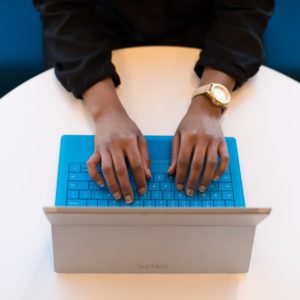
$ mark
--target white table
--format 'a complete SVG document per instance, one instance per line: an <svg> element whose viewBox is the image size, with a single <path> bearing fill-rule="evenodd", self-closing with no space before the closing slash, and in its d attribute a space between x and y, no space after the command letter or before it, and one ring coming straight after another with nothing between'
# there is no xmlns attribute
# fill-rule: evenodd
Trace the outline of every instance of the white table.
<svg viewBox="0 0 300 300"><path fill-rule="evenodd" d="M270 217L259 226L256 235L249 274L193 274L164 274L160 275L150 274L57 274L53 272L50 227L42 211L42 207L54 203L60 136L64 134L89 134L93 132L93 124L82 102L66 92L55 78L53 70L47 71L18 87L0 100L0 197L1 203L0 236L1 240L0 253L0 299L50 299L86 299L124 300L185 299L193 300L206 299L252 299L300 299L300 201L299 197L300 149L300 84L285 76L262 66L258 74L234 94L234 100L223 117L222 124L225 135L237 137L247 206L271 206L273 211ZM173 134L189 103L191 94L198 81L192 70L199 53L196 49L165 47L144 47L114 51L113 58L122 79L122 84L118 91L124 105L144 134Z"/></svg>

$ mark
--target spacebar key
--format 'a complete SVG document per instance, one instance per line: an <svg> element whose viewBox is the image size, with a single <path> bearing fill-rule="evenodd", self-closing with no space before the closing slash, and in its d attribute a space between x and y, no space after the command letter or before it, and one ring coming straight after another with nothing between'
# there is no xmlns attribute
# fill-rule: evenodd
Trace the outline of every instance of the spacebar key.
<svg viewBox="0 0 300 300"><path fill-rule="evenodd" d="M68 189L83 190L88 190L88 182L86 181L69 181L68 184Z"/></svg>

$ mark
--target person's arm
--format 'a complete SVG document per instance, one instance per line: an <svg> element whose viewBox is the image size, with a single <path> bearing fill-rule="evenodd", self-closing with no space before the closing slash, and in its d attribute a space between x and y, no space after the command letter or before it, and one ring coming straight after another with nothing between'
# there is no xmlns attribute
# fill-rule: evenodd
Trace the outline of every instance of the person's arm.
<svg viewBox="0 0 300 300"><path fill-rule="evenodd" d="M112 78L115 86L120 85L120 80L114 66L111 61L111 41L97 30L96 17L96 6L95 1L89 0L34 0L34 4L41 14L42 20L46 55L46 59L55 66L55 72L58 79L67 90L73 93L75 97L81 98L83 93L94 84L109 76Z"/></svg>
<svg viewBox="0 0 300 300"><path fill-rule="evenodd" d="M195 67L195 71L201 78L200 86L210 83L220 83L226 86L230 91L242 85L248 78L256 73L264 58L262 43L262 36L273 9L274 1L270 0L261 1L255 0L244 1L228 0L216 0L216 17L206 37L203 50ZM200 95L193 98L186 114L179 125L173 140L171 164L168 171L170 175L176 174L176 185L179 190L185 190L190 197L194 192L197 182L202 170L203 174L199 187L199 191L204 192L212 179L218 179L226 169L229 161L228 151L219 120L222 114L221 109L211 104L205 96ZM189 177L186 179L189 163L191 162ZM216 170L218 154L220 158L220 165Z"/></svg>
<svg viewBox="0 0 300 300"><path fill-rule="evenodd" d="M212 179L217 179L223 174L227 167L229 159L227 147L219 121L222 114L221 108L215 106L203 95L198 95L192 99L188 110L177 129L173 140L171 164L168 170L169 175L174 175L176 172L176 185L177 189L181 190L185 189L188 196L192 196L193 194L202 169L205 168L199 187L199 192L205 192L207 187ZM201 80L201 86L212 82L224 84L230 92L236 84L235 80L224 72L207 67L204 69ZM220 164L216 170L217 160L217 155L220 155ZM188 167L191 162L189 177L186 179Z"/></svg>
<svg viewBox="0 0 300 300"><path fill-rule="evenodd" d="M235 88L241 86L247 79L255 74L264 61L264 52L262 40L263 35L274 8L274 0L249 0L245 1L227 0L216 0L215 9L215 19L205 38L203 50L198 61L195 66L195 72L202 78L202 73L205 67L209 67L224 72L236 80Z"/></svg>
<svg viewBox="0 0 300 300"><path fill-rule="evenodd" d="M133 191L129 180L125 157L126 157L131 167L136 184L138 192L143 195L146 191L146 177L148 180L151 176L149 167L150 163L146 142L142 134L136 125L129 117L118 98L112 80L108 77L89 88L83 95L84 100L94 120L96 128L95 141L95 149L94 153L88 160L87 165L90 175L101 187L104 183L102 178L98 173L97 166L101 161L102 171L107 184L114 197L118 200L123 196L127 203L133 202Z"/></svg>
<svg viewBox="0 0 300 300"><path fill-rule="evenodd" d="M146 141L137 126L129 117L118 98L115 87L121 82L111 61L111 41L97 31L95 1L89 0L35 0L35 4L40 11L42 16L45 40L49 54L54 61L56 75L65 88L73 93L75 97L83 99L94 120L96 129L95 138L95 151L86 164L90 175L102 187L104 183L103 178L98 174L97 165L101 163L102 171L107 184L115 199L119 200L122 196L128 204L133 201L133 191L130 182L126 162L126 157L132 170L138 191L142 194L146 192L146 178L150 178L149 159Z"/></svg>

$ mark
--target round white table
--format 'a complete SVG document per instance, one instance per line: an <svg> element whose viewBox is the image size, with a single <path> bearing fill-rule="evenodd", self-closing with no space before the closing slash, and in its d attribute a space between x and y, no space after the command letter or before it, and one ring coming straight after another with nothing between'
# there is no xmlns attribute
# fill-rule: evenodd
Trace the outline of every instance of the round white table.
<svg viewBox="0 0 300 300"><path fill-rule="evenodd" d="M222 125L225 135L237 138L244 189L247 206L273 207L272 215L257 228L249 274L159 274L57 274L53 270L50 227L41 207L54 204L60 138L61 134L89 134L93 132L93 123L82 101L76 99L64 89L56 79L53 70L49 70L21 85L0 100L0 193L1 207L0 230L1 243L0 250L0 299L50 299L85 299L125 300L182 299L196 300L203 299L250 299L300 299L300 218L299 181L300 163L299 159L300 149L300 84L281 74L262 66L260 71L240 89L234 93L231 105L222 118ZM173 134L189 103L191 94L198 81L192 69L199 53L198 49L170 47L142 47L114 51L113 59L123 83L118 89L121 101L144 134Z"/></svg>

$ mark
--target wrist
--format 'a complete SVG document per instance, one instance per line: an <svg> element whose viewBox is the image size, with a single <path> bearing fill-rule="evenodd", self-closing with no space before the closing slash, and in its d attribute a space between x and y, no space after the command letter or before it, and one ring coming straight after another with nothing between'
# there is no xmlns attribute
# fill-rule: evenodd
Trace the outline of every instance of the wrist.
<svg viewBox="0 0 300 300"><path fill-rule="evenodd" d="M215 105L211 103L207 96L203 95L196 95L191 101L191 103L189 109L200 114L205 114L205 115L217 118L220 118L222 115L222 108Z"/></svg>
<svg viewBox="0 0 300 300"><path fill-rule="evenodd" d="M105 114L108 114L115 111L125 111L117 95L112 79L109 77L98 82L89 88L83 95L83 99L95 122Z"/></svg>

